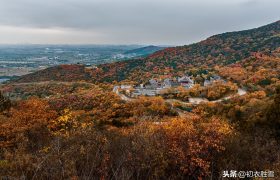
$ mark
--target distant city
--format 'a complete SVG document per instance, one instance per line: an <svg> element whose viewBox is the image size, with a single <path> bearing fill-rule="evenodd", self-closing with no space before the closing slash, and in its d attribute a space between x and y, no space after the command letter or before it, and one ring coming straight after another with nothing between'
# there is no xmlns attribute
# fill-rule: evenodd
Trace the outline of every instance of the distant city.
<svg viewBox="0 0 280 180"><path fill-rule="evenodd" d="M0 45L0 83L1 83L15 77L23 75L52 66L63 64L75 64L79 63L89 65L94 65L106 63L134 58L139 57L143 57L156 51L162 49L162 47L154 46L132 45Z"/></svg>

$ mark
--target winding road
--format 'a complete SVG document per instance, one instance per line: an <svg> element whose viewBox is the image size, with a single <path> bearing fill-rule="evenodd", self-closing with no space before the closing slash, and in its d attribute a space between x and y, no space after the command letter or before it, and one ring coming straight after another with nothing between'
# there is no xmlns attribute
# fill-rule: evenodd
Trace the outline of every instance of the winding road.
<svg viewBox="0 0 280 180"><path fill-rule="evenodd" d="M185 105L197 105L201 103L210 102L214 102L214 103L223 101L224 100L228 100L232 98L237 96L237 95L241 96L246 94L248 92L243 89L239 88L238 87L238 92L235 94L230 95L219 99L218 100L210 101L209 100L205 98L195 97L191 97L189 98L189 102L186 102L175 99L166 99L165 101L171 104L175 103L176 102ZM123 94L119 93L118 89L113 91L123 100L128 101L132 101L135 99L130 98Z"/></svg>

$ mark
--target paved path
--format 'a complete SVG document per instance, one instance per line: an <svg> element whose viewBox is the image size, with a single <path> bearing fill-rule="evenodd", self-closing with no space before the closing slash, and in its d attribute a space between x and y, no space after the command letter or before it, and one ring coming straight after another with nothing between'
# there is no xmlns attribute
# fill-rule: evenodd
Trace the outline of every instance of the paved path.
<svg viewBox="0 0 280 180"><path fill-rule="evenodd" d="M185 102L180 100L174 99L166 99L165 101L170 103L171 104L175 103L176 102L185 105L197 105L201 103L210 102L215 102L213 103L224 101L222 100L227 100L237 96L235 95L237 95L241 96L246 94L247 93L244 89L238 88L238 92L235 94L224 97L217 100L211 101L210 101L207 99L206 98L192 97L189 98L189 102ZM118 89L117 91L116 89L115 93L120 96L120 98L126 101L131 101L135 99L130 98L123 94L119 93Z"/></svg>
<svg viewBox="0 0 280 180"><path fill-rule="evenodd" d="M246 94L247 93L244 89L238 88L238 92L235 94L230 95L219 99L218 100L210 101L208 99L204 98L196 98L198 97L191 98L193 97L189 98L189 103L194 104L199 104L205 102L220 102L224 100L228 100L234 97L236 97L236 95L237 95L241 96Z"/></svg>

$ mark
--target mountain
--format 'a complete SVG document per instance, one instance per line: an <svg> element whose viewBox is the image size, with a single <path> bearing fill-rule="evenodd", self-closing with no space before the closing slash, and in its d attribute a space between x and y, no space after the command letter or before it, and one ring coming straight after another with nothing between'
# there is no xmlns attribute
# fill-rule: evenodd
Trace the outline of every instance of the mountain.
<svg viewBox="0 0 280 180"><path fill-rule="evenodd" d="M141 57L149 55L155 53L157 51L164 49L164 47L162 47L150 45L150 46L143 47L127 51L123 54L128 55L130 55L136 57L140 57L141 55Z"/></svg>
<svg viewBox="0 0 280 180"><path fill-rule="evenodd" d="M274 57L279 57L280 37L280 20L271 24L257 28L249 30L235 32L231 32L215 35L203 41L189 45L167 48L156 52L145 58L131 60L113 63L102 64L90 70L85 71L81 70L77 73L85 73L78 76L79 81L81 78L87 81L100 82L111 82L115 80L118 81L129 79L135 81L144 81L152 77L163 75L180 75L194 71L198 72L199 71L212 70L217 66L229 66L234 64L238 64L247 59L254 58L258 54ZM70 78L65 78L64 74L73 73L57 67L55 72L47 72L55 70L53 67L39 72L21 77L17 82L52 80L52 76L47 76L47 74L56 74L55 79L65 81L73 81L72 75L68 74ZM146 47L129 52L145 52L149 49L157 49L154 47Z"/></svg>
<svg viewBox="0 0 280 180"><path fill-rule="evenodd" d="M140 79L167 73L175 74L179 74L193 68L200 68L204 66L211 68L217 65L224 66L236 63L244 59L254 56L255 53L260 52L266 54L270 54L280 47L280 21L258 28L242 31L219 34L197 43L189 45L169 48L164 49L149 56L143 60L133 60L115 64L104 64L99 67L104 71L98 71L104 73L98 73L98 80L110 81L110 79L119 80L128 78L135 79ZM106 69L110 69L110 72L114 72L113 77L108 77L106 73Z"/></svg>

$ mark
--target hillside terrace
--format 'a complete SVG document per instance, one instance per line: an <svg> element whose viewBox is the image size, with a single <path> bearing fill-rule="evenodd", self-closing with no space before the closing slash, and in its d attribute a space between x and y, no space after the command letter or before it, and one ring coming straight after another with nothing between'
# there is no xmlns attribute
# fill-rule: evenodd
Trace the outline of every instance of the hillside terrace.
<svg viewBox="0 0 280 180"><path fill-rule="evenodd" d="M150 79L148 83L146 84L140 84L135 86L124 84L123 84L119 86L114 86L113 92L119 94L120 91L122 91L129 96L135 98L139 96L154 96L162 94L165 90L172 88L175 88L180 86L186 89L189 89L193 87L195 83L192 76L184 76L182 77L178 77L162 79ZM212 83L216 81L221 80L221 77L217 75L213 75L208 81L207 78L204 82L204 86L208 86L212 84Z"/></svg>

